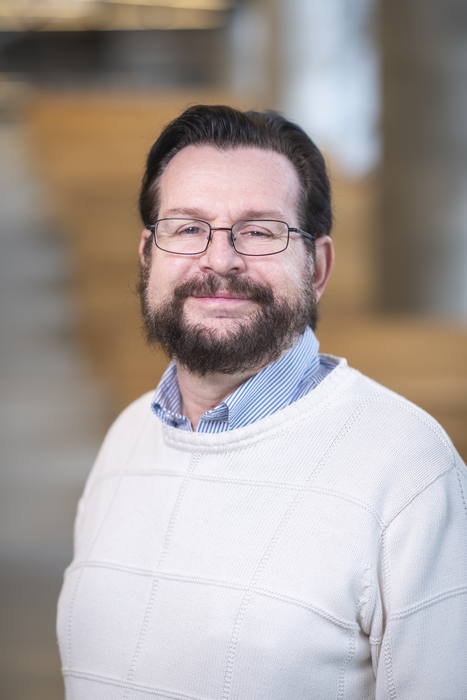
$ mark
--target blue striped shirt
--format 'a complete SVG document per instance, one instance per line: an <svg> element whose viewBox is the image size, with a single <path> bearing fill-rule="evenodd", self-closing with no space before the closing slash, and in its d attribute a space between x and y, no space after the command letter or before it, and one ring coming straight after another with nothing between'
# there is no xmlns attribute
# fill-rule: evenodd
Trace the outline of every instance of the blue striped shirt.
<svg viewBox="0 0 467 700"><path fill-rule="evenodd" d="M197 426L197 432L206 433L217 433L246 426L272 414L295 402L317 386L336 367L328 359L319 356L319 343L309 326L294 347L279 359L250 378L220 404L202 415ZM192 431L190 420L181 414L182 400L179 387L175 362L172 361L161 379L152 404L152 411L166 424L183 430Z"/></svg>

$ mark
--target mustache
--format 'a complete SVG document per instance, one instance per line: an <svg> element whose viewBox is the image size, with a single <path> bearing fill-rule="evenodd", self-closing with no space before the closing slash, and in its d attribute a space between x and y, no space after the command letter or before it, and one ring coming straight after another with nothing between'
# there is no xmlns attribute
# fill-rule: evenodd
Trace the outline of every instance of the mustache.
<svg viewBox="0 0 467 700"><path fill-rule="evenodd" d="M263 305L271 305L274 301L274 295L272 289L269 285L261 285L247 278L242 278L235 275L227 275L223 278L211 274L204 277L195 277L176 287L174 291L174 298L180 301L192 296L211 295L221 291L229 294L238 296Z"/></svg>

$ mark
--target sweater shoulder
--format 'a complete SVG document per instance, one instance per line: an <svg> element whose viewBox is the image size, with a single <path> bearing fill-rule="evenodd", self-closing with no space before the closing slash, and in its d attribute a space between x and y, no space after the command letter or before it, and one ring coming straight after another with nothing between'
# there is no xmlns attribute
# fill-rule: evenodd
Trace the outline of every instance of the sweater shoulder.
<svg viewBox="0 0 467 700"><path fill-rule="evenodd" d="M342 401L348 404L353 404L362 406L379 404L387 406L384 418L386 427L388 420L398 421L402 415L408 421L423 425L429 430L435 433L442 442L451 450L452 444L444 429L430 414L403 396L363 374L358 370L349 366L344 359L328 355L321 356L338 366L339 372L332 372L325 381L336 376L336 385L342 387L339 398L333 393L333 401L328 407L333 411L333 404ZM374 415L372 422L378 418Z"/></svg>
<svg viewBox="0 0 467 700"><path fill-rule="evenodd" d="M338 490L362 499L380 514L383 520L387 522L408 503L432 484L456 468L465 475L465 466L444 429L431 415L410 401L352 368L347 368L348 373L354 377L325 418L328 422L331 416L337 430L320 474L317 478L317 484L324 486L332 481Z"/></svg>
<svg viewBox="0 0 467 700"><path fill-rule="evenodd" d="M131 431L136 428L149 416L153 415L151 408L151 404L156 390L151 390L141 396L126 407L117 417L110 427L107 434L109 436L122 430Z"/></svg>
<svg viewBox="0 0 467 700"><path fill-rule="evenodd" d="M454 448L449 437L444 429L437 420L426 411L408 399L353 368L347 368L356 377L349 393L349 399L364 404L375 407L380 404L381 410L380 418L387 430L393 422L398 424L403 420L404 424L411 424L423 432L427 431L435 435L440 442L444 444L451 456ZM378 420L378 414L373 412L373 421Z"/></svg>
<svg viewBox="0 0 467 700"><path fill-rule="evenodd" d="M106 472L125 468L136 445L145 431L151 430L155 437L162 431L160 422L151 410L151 402L154 394L154 390L143 395L133 402L123 410L111 425L104 439L89 478L90 482L99 477L105 476Z"/></svg>
<svg viewBox="0 0 467 700"><path fill-rule="evenodd" d="M444 471L447 465L453 465L457 460L458 456L451 440L445 430L436 419L423 409L408 399L352 368L348 368L355 378L346 396L349 403L353 404L361 416L361 428L365 427L372 437L368 445L384 443L388 445L393 441L393 449L399 448L408 456L412 450L419 455L422 446L430 446L439 456L440 469Z"/></svg>

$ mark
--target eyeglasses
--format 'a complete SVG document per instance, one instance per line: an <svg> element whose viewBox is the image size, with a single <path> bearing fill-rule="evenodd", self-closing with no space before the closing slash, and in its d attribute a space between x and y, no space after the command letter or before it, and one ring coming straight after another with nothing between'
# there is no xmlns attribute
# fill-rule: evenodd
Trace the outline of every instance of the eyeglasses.
<svg viewBox="0 0 467 700"><path fill-rule="evenodd" d="M166 218L158 220L154 225L145 226L153 233L155 245L160 249L167 252L183 255L194 255L204 253L207 249L211 240L213 231L228 231L230 243L238 254L250 256L273 255L284 251L288 246L291 231L314 240L312 235L298 228L290 228L286 222L271 220L253 220L236 222L230 228L212 227L207 222L195 219Z"/></svg>

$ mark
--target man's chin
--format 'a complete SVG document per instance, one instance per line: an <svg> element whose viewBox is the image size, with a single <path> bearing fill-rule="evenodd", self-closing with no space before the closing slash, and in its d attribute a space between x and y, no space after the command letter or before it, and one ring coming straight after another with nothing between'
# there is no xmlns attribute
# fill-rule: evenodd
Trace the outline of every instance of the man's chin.
<svg viewBox="0 0 467 700"><path fill-rule="evenodd" d="M173 296L157 308L151 308L147 298L145 280L143 276L139 289L148 345L158 345L165 353L194 374L203 376L216 373L234 374L265 366L277 360L282 354L305 329L315 307L313 290L311 285L305 298L293 306L285 299L275 299L271 291L236 280L231 289L225 290L232 294L248 297L248 301L244 300L249 308L230 309L228 314L218 309L202 310L193 301L197 294L211 293L214 297L219 290L217 283L205 281L204 285L188 283L175 290Z"/></svg>
<svg viewBox="0 0 467 700"><path fill-rule="evenodd" d="M243 321L248 321L248 319L257 307L257 304L246 299L234 298L225 298L205 297L197 298L191 297L183 301L183 314L185 322L191 324L201 324L208 325L217 321L234 321L237 319Z"/></svg>
<svg viewBox="0 0 467 700"><path fill-rule="evenodd" d="M183 319L183 326L190 329L191 332L205 332L213 337L217 337L221 338L230 335L243 332L245 328L251 324L244 319L240 319L227 316L219 316L221 317L195 319L187 317Z"/></svg>

